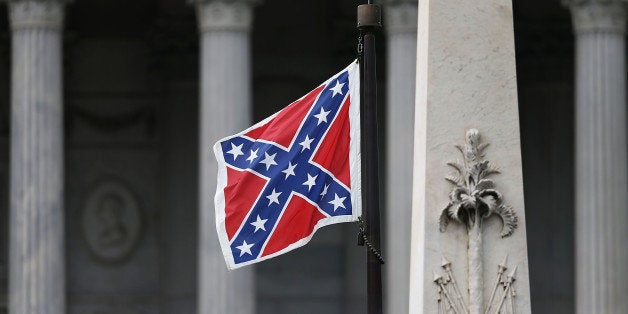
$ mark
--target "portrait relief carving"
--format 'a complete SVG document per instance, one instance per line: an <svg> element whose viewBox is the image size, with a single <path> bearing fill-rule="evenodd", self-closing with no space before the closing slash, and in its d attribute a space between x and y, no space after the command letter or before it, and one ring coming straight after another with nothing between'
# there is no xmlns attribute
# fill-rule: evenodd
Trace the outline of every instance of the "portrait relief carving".
<svg viewBox="0 0 628 314"><path fill-rule="evenodd" d="M91 254L97 261L105 263L117 263L125 261L133 252L141 236L142 226L142 217L138 202L132 192L122 183L115 181L108 181L100 184L89 194L83 210L82 221L82 227L87 246Z"/></svg>

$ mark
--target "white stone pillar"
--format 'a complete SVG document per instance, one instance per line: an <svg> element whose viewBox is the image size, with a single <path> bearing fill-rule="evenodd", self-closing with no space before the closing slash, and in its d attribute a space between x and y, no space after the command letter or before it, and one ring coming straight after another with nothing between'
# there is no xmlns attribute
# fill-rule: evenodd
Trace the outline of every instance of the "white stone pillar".
<svg viewBox="0 0 628 314"><path fill-rule="evenodd" d="M386 128L386 204L385 208L386 218L386 241L385 250L386 254L385 275L385 305L387 313L408 313L408 298L410 247L410 228L411 214L413 137L416 66L417 25L418 0L388 0L384 9L385 16L384 25L387 37L387 53Z"/></svg>
<svg viewBox="0 0 628 314"><path fill-rule="evenodd" d="M65 276L63 183L63 128L62 49L63 1L32 1L9 1L9 16L12 34L11 120L10 169L10 217L9 312L14 314L23 313L65 313Z"/></svg>
<svg viewBox="0 0 628 314"><path fill-rule="evenodd" d="M628 252L626 244L628 236L628 165L626 127L626 54L625 45L626 11L626 0L582 0L568 2L571 9L576 39L576 106L575 111L576 123L576 169L576 201L575 229L576 243L576 313L628 313L628 298L624 295L628 289Z"/></svg>
<svg viewBox="0 0 628 314"><path fill-rule="evenodd" d="M531 313L530 300L519 124L512 7L512 1L478 0L469 1L451 0L420 0L418 15L417 63L414 146L413 195L409 300L409 313Z"/></svg>
<svg viewBox="0 0 628 314"><path fill-rule="evenodd" d="M228 272L217 236L215 220L214 201L217 165L212 150L213 144L222 137L241 131L251 124L251 88L250 31L253 16L252 7L254 3L250 0L222 1L197 0L196 5L200 36L200 179L199 204L200 208L199 271L199 313L205 314L212 313L218 314L227 313L242 314L253 313L255 304L254 267L250 266L233 271Z"/></svg>

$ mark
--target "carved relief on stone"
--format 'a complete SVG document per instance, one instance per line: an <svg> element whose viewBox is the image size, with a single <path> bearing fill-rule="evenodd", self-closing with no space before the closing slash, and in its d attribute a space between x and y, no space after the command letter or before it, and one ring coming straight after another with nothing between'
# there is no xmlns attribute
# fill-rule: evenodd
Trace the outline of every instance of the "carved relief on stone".
<svg viewBox="0 0 628 314"><path fill-rule="evenodd" d="M98 261L104 263L117 263L124 262L134 251L141 236L142 228L142 217L138 202L132 192L123 184L117 181L107 181L100 184L90 193L84 206L81 226L86 243L92 256Z"/></svg>
<svg viewBox="0 0 628 314"><path fill-rule="evenodd" d="M513 314L516 312L515 299L517 294L514 286L516 271L516 265L508 274L507 258L503 258L505 260L498 265L497 275L491 290L491 293L487 307L482 312L486 314ZM437 298L438 306L438 314L455 313L470 313L466 305L452 271L452 263L443 256L441 266L445 272L443 275L434 273L433 281L436 285L438 294Z"/></svg>
<svg viewBox="0 0 628 314"><path fill-rule="evenodd" d="M434 282L438 287L439 295L444 295L446 300L438 300L448 302L449 307L444 307L445 311L449 309L456 313L505 313L502 304L493 304L497 287L503 280L503 274L506 268L505 261L498 272L497 283L487 309L483 305L483 251L482 242L483 220L493 216L499 217L504 222L500 237L509 237L517 227L518 221L516 214L510 206L504 204L502 194L495 189L495 183L489 177L500 172L489 161L484 160L487 143L482 143L479 131L475 129L471 129L466 132L465 145L454 145L462 154L464 160L446 163L457 171L445 179L454 186L449 196L450 201L442 211L439 219L440 231L445 232L449 223L453 221L465 225L468 235L468 271L469 305L467 310L451 271L451 263L445 260L442 265L446 273L445 277L435 274ZM508 293L512 293L513 310L514 308L514 287L511 287L515 271L514 269L504 282L511 281L503 285L502 302ZM454 290L448 291L447 286L449 282Z"/></svg>
<svg viewBox="0 0 628 314"><path fill-rule="evenodd" d="M102 106L97 106L81 105L68 101L66 107L65 118L67 139L73 144L82 143L87 143L92 144L96 142L103 143L151 142L157 139L157 120L156 105L146 104L144 102L115 104L113 103Z"/></svg>
<svg viewBox="0 0 628 314"><path fill-rule="evenodd" d="M481 229L483 219L495 214L504 222L501 237L506 237L512 234L517 226L517 217L513 209L503 203L502 196L495 188L495 182L487 177L500 172L488 161L483 159L485 155L484 150L488 147L488 143L481 143L479 131L475 129L469 129L466 134L466 142L464 146L454 145L463 155L463 161L454 161L446 163L457 171L445 179L455 186L449 196L450 201L441 214L439 221L441 233L445 231L450 221L455 221L465 225L470 230Z"/></svg>

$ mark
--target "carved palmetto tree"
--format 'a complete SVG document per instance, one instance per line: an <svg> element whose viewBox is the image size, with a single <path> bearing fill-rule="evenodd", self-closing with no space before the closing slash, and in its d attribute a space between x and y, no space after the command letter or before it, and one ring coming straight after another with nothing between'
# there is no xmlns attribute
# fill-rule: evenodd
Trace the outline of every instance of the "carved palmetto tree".
<svg viewBox="0 0 628 314"><path fill-rule="evenodd" d="M450 221L458 222L466 226L468 233L469 293L469 312L474 314L483 312L482 300L483 283L482 265L482 228L483 220L493 215L498 216L503 222L501 237L509 237L517 227L518 219L513 209L503 203L502 195L495 188L495 182L487 177L500 172L489 161L483 160L488 143L482 143L478 130L471 129L467 131L464 146L456 145L463 156L463 161L449 162L448 165L454 168L457 172L445 178L455 186L449 196L450 201L442 211L439 222L441 232L445 232Z"/></svg>
<svg viewBox="0 0 628 314"><path fill-rule="evenodd" d="M517 226L517 216L511 207L503 204L502 195L496 190L494 181L487 178L491 175L499 173L496 167L486 160L482 160L485 155L484 151L489 143L480 143L480 135L477 129L470 129L466 135L466 142L464 146L456 145L464 157L464 161L446 163L458 172L447 177L446 180L453 184L454 188L450 194L450 201L441 214L439 222L441 232L445 232L447 226L451 220L464 224L468 228L472 228L477 222L481 224L482 219L495 215L502 219L503 225L501 236L506 237L512 234Z"/></svg>

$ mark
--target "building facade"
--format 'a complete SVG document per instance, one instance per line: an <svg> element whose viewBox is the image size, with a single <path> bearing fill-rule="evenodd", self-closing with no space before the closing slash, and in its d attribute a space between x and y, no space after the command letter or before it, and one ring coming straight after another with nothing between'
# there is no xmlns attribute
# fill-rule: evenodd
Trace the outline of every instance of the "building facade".
<svg viewBox="0 0 628 314"><path fill-rule="evenodd" d="M0 313L304 313L365 313L365 249L356 245L357 226L348 224L325 227L308 246L247 269L226 272L215 233L212 201L216 182L210 147L215 140L270 115L335 73L356 57L355 2L327 1L109 0L8 0L0 10ZM628 271L617 262L626 261L626 199L626 158L625 1L558 1L514 1L514 13L532 307L538 313L607 312L626 308L617 291L625 291ZM384 4L384 30L378 37L382 175L386 307L389 313L407 312L407 269L409 261L410 192L415 69L417 2L412 0L386 0ZM588 195L591 176L596 186L613 177L608 187ZM605 277L593 296L585 288L600 282ZM597 237L606 226L615 233Z"/></svg>

